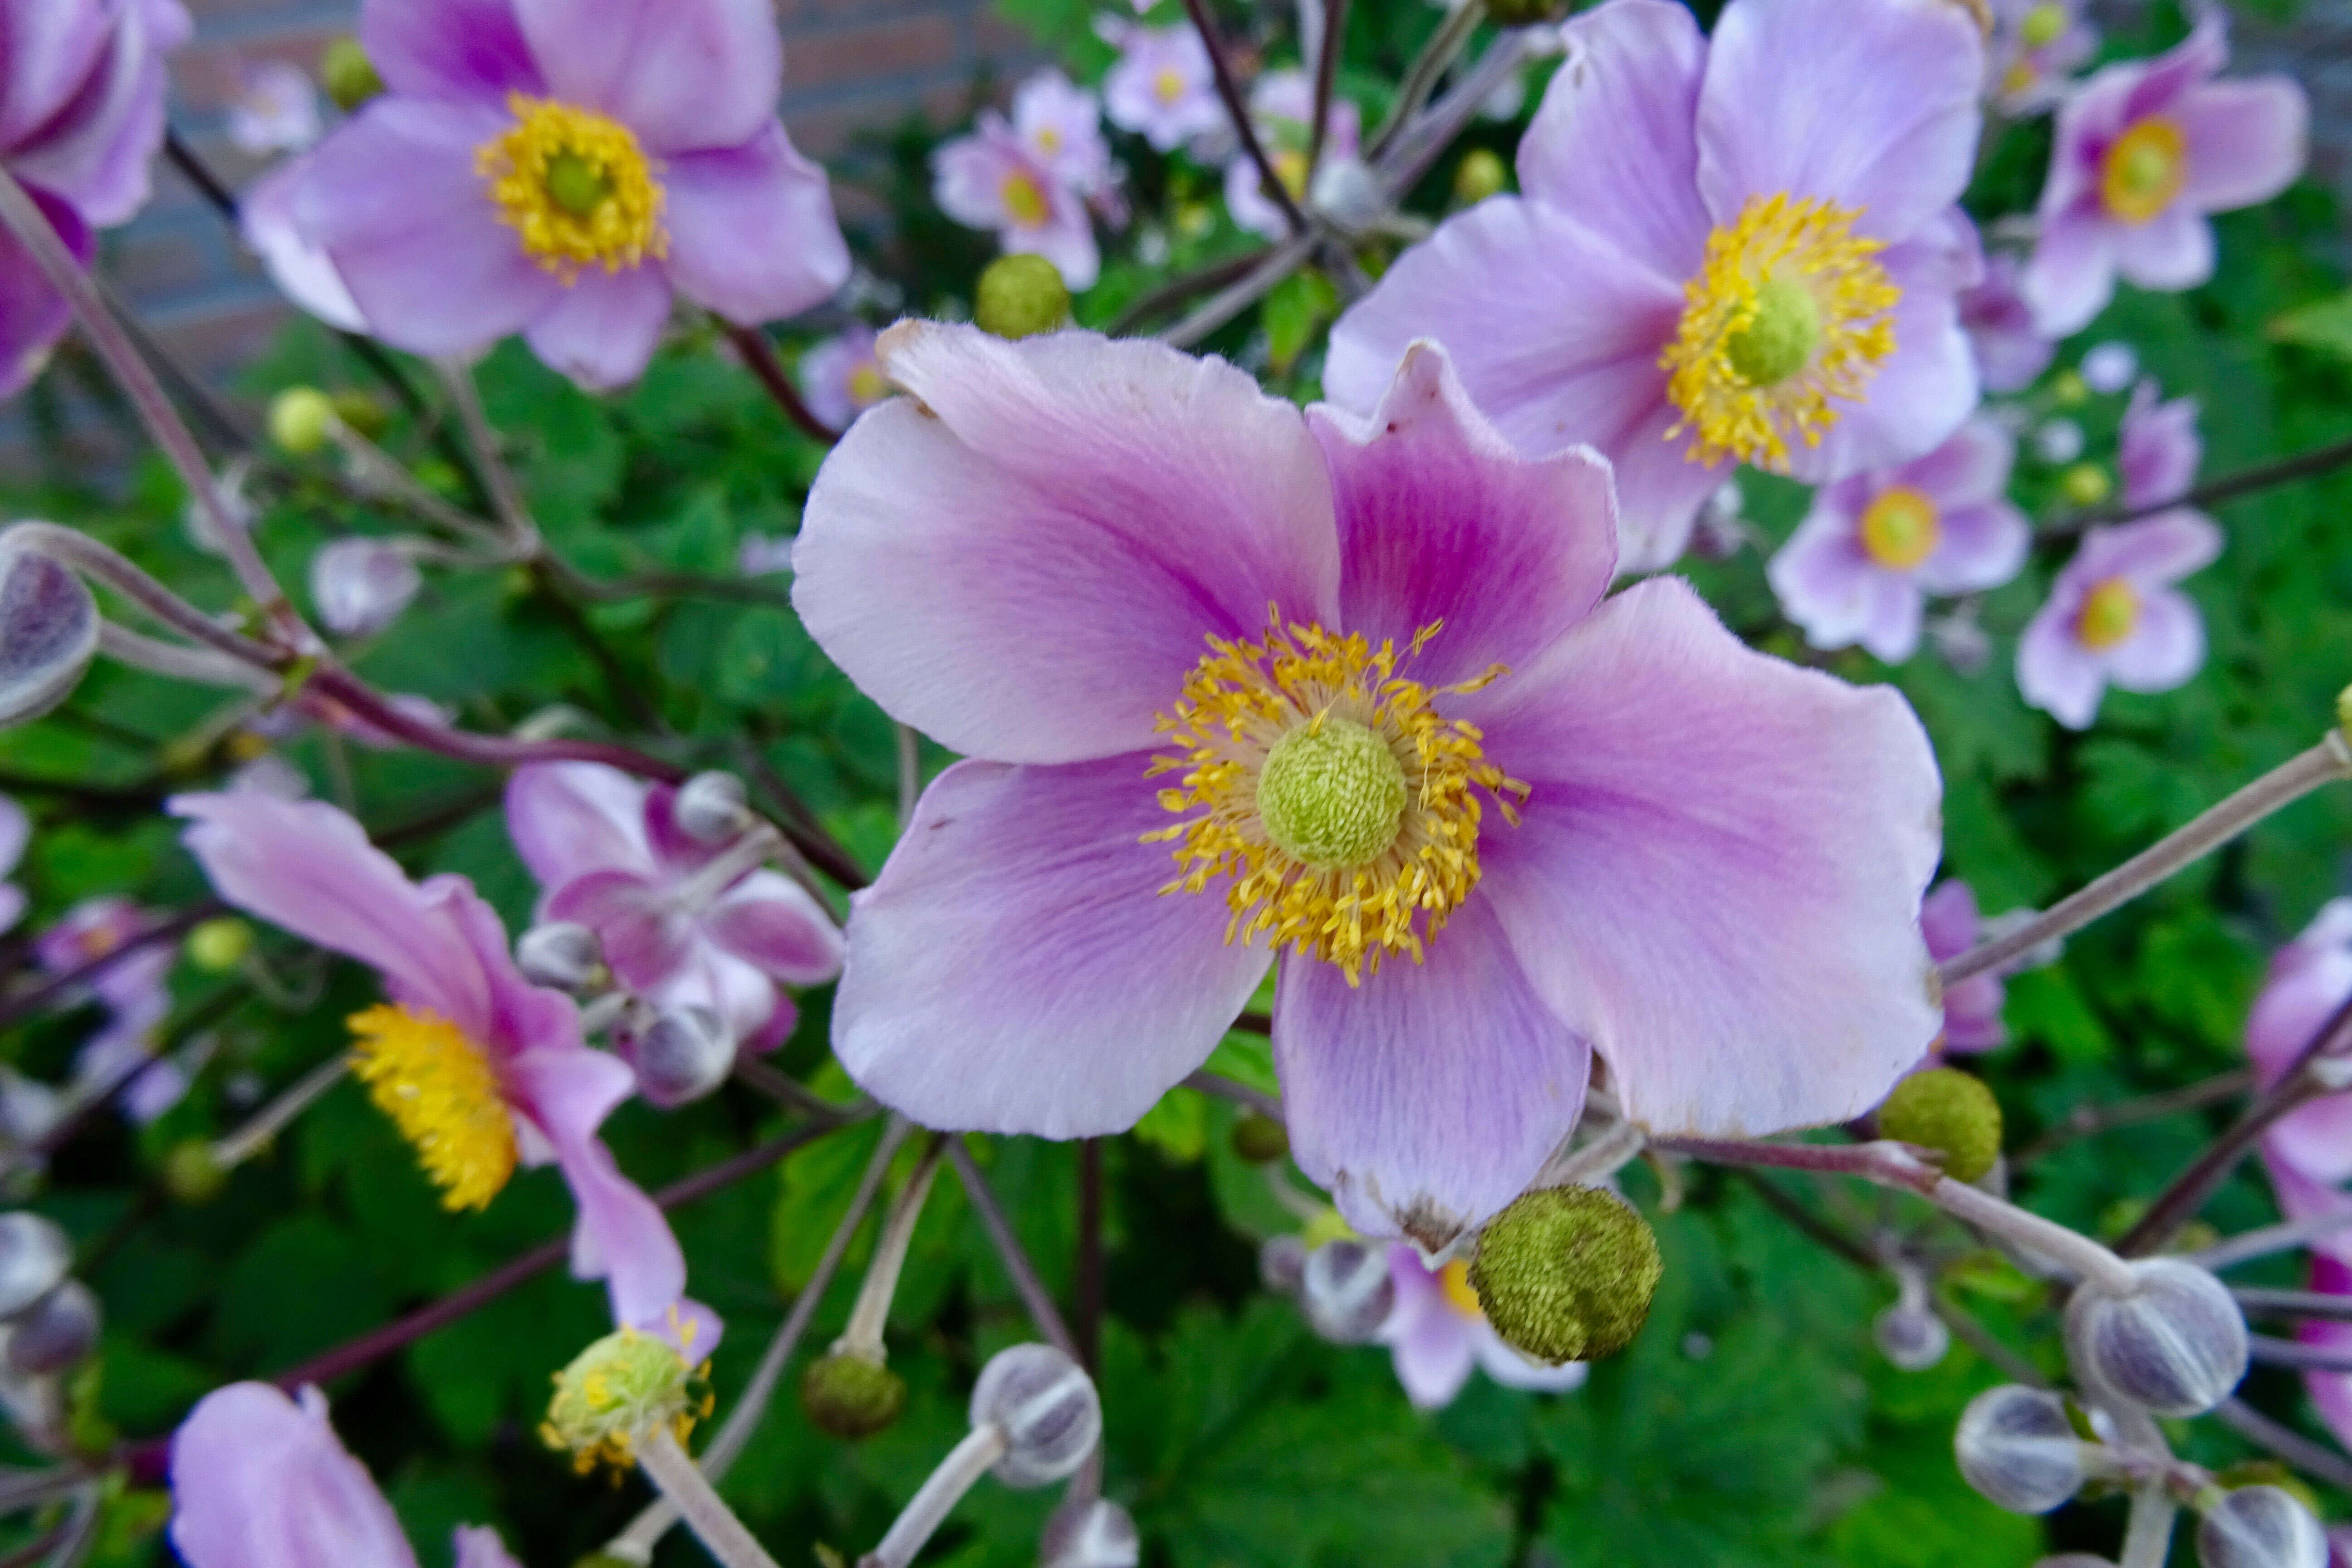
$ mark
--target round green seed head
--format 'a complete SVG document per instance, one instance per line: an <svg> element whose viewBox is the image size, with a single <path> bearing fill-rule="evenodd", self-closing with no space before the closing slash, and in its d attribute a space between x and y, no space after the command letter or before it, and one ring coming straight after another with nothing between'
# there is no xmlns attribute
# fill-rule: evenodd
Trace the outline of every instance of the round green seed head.
<svg viewBox="0 0 2352 1568"><path fill-rule="evenodd" d="M1018 339L1055 331L1068 322L1070 302L1067 288L1056 268L1041 256L1019 254L1002 257L986 268L978 280L973 320L983 330L1006 339Z"/></svg>
<svg viewBox="0 0 2352 1568"><path fill-rule="evenodd" d="M381 403L365 392L356 389L346 389L333 393L330 399L338 416L348 426L373 440L381 437L390 426L390 418Z"/></svg>
<svg viewBox="0 0 2352 1568"><path fill-rule="evenodd" d="M1597 1188L1569 1186L1526 1193L1486 1225L1467 1277L1492 1327L1512 1347L1549 1365L1612 1355L1629 1344L1645 1320L1664 1267L1654 1234L1638 1212L1612 1194Z"/></svg>
<svg viewBox="0 0 2352 1568"><path fill-rule="evenodd" d="M1778 384L1804 369L1822 339L1820 307L1810 289L1797 279L1775 278L1765 280L1759 291L1752 321L1727 337L1723 349L1735 373L1750 386L1767 387Z"/></svg>
<svg viewBox="0 0 2352 1568"><path fill-rule="evenodd" d="M593 1342L555 1376L556 1390L541 1434L551 1447L570 1450L583 1473L601 1460L624 1468L633 1464L638 1445L656 1427L668 1427L681 1436L705 1406L694 1389L696 1373L668 1341L625 1328Z"/></svg>
<svg viewBox="0 0 2352 1568"><path fill-rule="evenodd" d="M174 1201L190 1206L212 1202L225 1188L229 1177L206 1141L194 1138L173 1146L165 1156L161 1173L163 1188Z"/></svg>
<svg viewBox="0 0 2352 1568"><path fill-rule="evenodd" d="M251 950L254 939L251 926L236 917L225 916L201 922L190 931L184 947L187 957L197 967L210 973L224 973L236 968Z"/></svg>
<svg viewBox="0 0 2352 1568"><path fill-rule="evenodd" d="M547 161L543 181L549 198L561 209L575 217L592 216L613 193L613 184L602 167L577 154L567 151L558 153Z"/></svg>
<svg viewBox="0 0 2352 1568"><path fill-rule="evenodd" d="M887 1430L898 1418L907 1399L905 1380L883 1364L854 1354L834 1352L816 1360L806 1368L800 1385L801 1402L814 1426L832 1436L853 1441Z"/></svg>
<svg viewBox="0 0 2352 1568"><path fill-rule="evenodd" d="M2113 481L2105 469L2096 463L2082 462L2066 468L2060 476L2060 487L2067 500L2079 507L2091 507L2105 501L2113 491Z"/></svg>
<svg viewBox="0 0 2352 1568"><path fill-rule="evenodd" d="M1270 1163L1286 1157L1290 1149L1286 1131L1282 1122L1273 1118L1253 1111L1244 1115L1234 1124L1232 1133L1232 1146L1238 1156L1254 1164Z"/></svg>
<svg viewBox="0 0 2352 1568"><path fill-rule="evenodd" d="M284 450L295 456L308 456L324 447L338 418L332 403L326 394L314 387L297 386L279 393L270 405L268 420L271 438Z"/></svg>
<svg viewBox="0 0 2352 1568"><path fill-rule="evenodd" d="M383 91L385 85L356 37L345 37L331 41L323 54L320 70L323 84L331 100L345 113L351 113Z"/></svg>
<svg viewBox="0 0 2352 1568"><path fill-rule="evenodd" d="M1284 735L1267 752L1257 782L1256 806L1269 837L1292 858L1313 868L1352 868L1370 863L1394 843L1409 795L1403 767L1386 741L1363 725L1345 719L1328 718Z"/></svg>
<svg viewBox="0 0 2352 1568"><path fill-rule="evenodd" d="M1935 1151L1942 1156L1944 1172L1958 1181L1974 1182L1990 1171L2000 1155L2002 1135L2001 1111L1990 1090L1975 1076L1951 1068L1935 1068L1915 1073L1899 1083L1877 1112L1877 1124L1883 1136Z"/></svg>
<svg viewBox="0 0 2352 1568"><path fill-rule="evenodd" d="M1504 191L1508 184L1508 169L1503 159L1492 150L1484 147L1471 149L1464 157L1456 171L1453 193L1456 201L1463 205L1470 205Z"/></svg>

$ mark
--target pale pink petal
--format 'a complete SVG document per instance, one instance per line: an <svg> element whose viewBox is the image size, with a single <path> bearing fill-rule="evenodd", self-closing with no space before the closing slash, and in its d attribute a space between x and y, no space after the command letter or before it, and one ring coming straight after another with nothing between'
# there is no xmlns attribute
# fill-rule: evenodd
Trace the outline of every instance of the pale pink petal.
<svg viewBox="0 0 2352 1568"><path fill-rule="evenodd" d="M2164 591L2142 598L2132 635L2105 654L2109 679L2120 689L2137 692L2158 692L2175 689L2191 679L2205 660L2205 637L2202 618L2193 603L2179 592Z"/></svg>
<svg viewBox="0 0 2352 1568"><path fill-rule="evenodd" d="M520 1564L508 1552L497 1530L488 1526L470 1527L460 1526L454 1532L455 1568L521 1568Z"/></svg>
<svg viewBox="0 0 2352 1568"><path fill-rule="evenodd" d="M1473 1326L1473 1341L1479 1365L1489 1379L1505 1387L1527 1392L1564 1393L1581 1387L1590 1373L1586 1363L1572 1362L1554 1367L1529 1361L1510 1347L1489 1324L1482 1321Z"/></svg>
<svg viewBox="0 0 2352 1568"><path fill-rule="evenodd" d="M2025 514L2004 500L1946 511L1939 520L1940 531L1935 549L1913 574L1921 589L1933 595L1957 595L1998 587L2013 579L2023 567L2032 544L2032 523Z"/></svg>
<svg viewBox="0 0 2352 1568"><path fill-rule="evenodd" d="M1254 637L1276 604L1286 618L1337 626L1338 549L1325 464L1297 409L1265 396L1250 377L1215 360L1195 361L1153 343L1072 332L1008 342L970 328L908 321L884 334L879 353L887 374L914 396L880 405L859 420L817 476L794 553L794 605L824 649L887 710L958 752L1008 761L1056 762L1138 751L1154 745L1153 716L1167 709L1214 637Z"/></svg>
<svg viewBox="0 0 2352 1568"><path fill-rule="evenodd" d="M416 1561L390 1505L362 1466L344 1449L328 1423L325 1400L315 1388L304 1387L299 1405L267 1383L240 1383L215 1390L200 1402L172 1437L170 1464L173 1510L170 1531L173 1547L190 1568L415 1568Z"/></svg>
<svg viewBox="0 0 2352 1568"><path fill-rule="evenodd" d="M1926 1051L1940 1026L1916 917L1938 854L1940 781L1924 733L1903 699L1888 688L1856 688L1748 650L1680 581L1657 578L1618 594L1534 668L1484 692L1470 715L1486 729L1487 756L1534 788L1518 828L1494 824L1480 835L1483 884L1544 1000L1603 1057L1627 1116L1660 1134L1755 1135L1845 1120L1875 1102Z"/></svg>
<svg viewBox="0 0 2352 1568"><path fill-rule="evenodd" d="M840 972L844 949L842 935L822 906L797 881L765 869L752 873L723 894L701 917L702 928L718 946L785 984L804 986L824 984Z"/></svg>
<svg viewBox="0 0 2352 1568"><path fill-rule="evenodd" d="M2309 108L2302 87L2284 76L2207 83L2186 97L2172 113L2186 141L2187 180L2181 199L2206 212L2223 211L2267 201L2285 189L2302 172L2307 156Z"/></svg>
<svg viewBox="0 0 2352 1568"><path fill-rule="evenodd" d="M663 154L740 146L772 121L782 83L782 47L770 0L513 0L515 13L553 96L606 112L632 130L653 153Z"/></svg>
<svg viewBox="0 0 2352 1568"><path fill-rule="evenodd" d="M1140 837L1177 820L1159 806L1140 754L1061 766L1021 768L961 762L935 779L876 884L856 897L847 931L848 957L833 1010L833 1046L845 1068L869 1092L927 1126L1069 1137L1113 1133L1132 1125L1167 1089L1201 1065L1255 989L1270 961L1265 950L1225 942L1228 911L1218 892L1159 894L1176 870L1167 847Z"/></svg>
<svg viewBox="0 0 2352 1568"><path fill-rule="evenodd" d="M1852 518L1822 505L1825 491L1817 491L1815 508L1768 564L1767 576L1785 616L1805 631L1811 647L1834 649L1857 644L1867 626L1874 600L1873 582L1882 573L1859 545Z"/></svg>
<svg viewBox="0 0 2352 1568"><path fill-rule="evenodd" d="M593 870L629 869L651 877L656 868L644 826L646 785L614 768L593 763L532 763L516 770L509 777L504 799L508 832L518 854L537 881L551 889Z"/></svg>
<svg viewBox="0 0 2352 1568"><path fill-rule="evenodd" d="M509 91L542 97L547 90L515 14L514 0L414 0L390 5L378 1L362 6L358 35L368 57L390 89L400 95L456 100L503 110Z"/></svg>
<svg viewBox="0 0 2352 1568"><path fill-rule="evenodd" d="M1412 1246L1400 1244L1390 1248L1390 1269L1396 1302L1379 1337L1390 1346L1395 1373L1411 1403L1423 1410L1440 1409L1450 1404L1466 1384L1475 1365L1475 1324L1454 1307Z"/></svg>
<svg viewBox="0 0 2352 1568"><path fill-rule="evenodd" d="M781 125L771 121L757 137L740 148L672 156L662 172L670 247L666 264L671 282L687 297L739 324L751 325L791 317L826 300L849 279L850 258L832 203L825 173L793 149Z"/></svg>
<svg viewBox="0 0 2352 1568"><path fill-rule="evenodd" d="M671 303L670 283L659 265L650 261L613 273L595 267L584 271L527 324L525 339L542 363L590 391L608 390L632 383L643 373L668 321Z"/></svg>
<svg viewBox="0 0 2352 1568"><path fill-rule="evenodd" d="M2177 202L2143 225L2114 225L2112 243L2117 273L2127 282L2150 290L2177 291L2200 286L2212 277L2216 250L2210 224L2201 214L2185 203Z"/></svg>
<svg viewBox="0 0 2352 1568"><path fill-rule="evenodd" d="M2096 713L2105 685L2105 665L2074 634L2074 621L2080 605L2053 599L2036 613L2021 639L2015 666L2020 691L2029 705L2050 712L2060 723L2075 730L2086 729Z"/></svg>
<svg viewBox="0 0 2352 1568"><path fill-rule="evenodd" d="M2035 246L2020 279L2020 290L2033 313L2035 327L2049 339L2065 338L2084 328L2105 308L2113 294L2116 268L2115 226L2092 215L2050 214L2046 207Z"/></svg>

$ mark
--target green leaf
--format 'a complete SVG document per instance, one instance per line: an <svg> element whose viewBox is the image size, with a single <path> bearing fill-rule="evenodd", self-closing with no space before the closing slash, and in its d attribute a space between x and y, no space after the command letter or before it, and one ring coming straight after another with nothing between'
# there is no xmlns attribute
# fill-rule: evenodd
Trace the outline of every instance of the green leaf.
<svg viewBox="0 0 2352 1568"><path fill-rule="evenodd" d="M1303 270L1291 275L1266 295L1263 309L1272 365L1277 374L1286 374L1323 325L1337 315L1339 303L1336 287L1319 272Z"/></svg>
<svg viewBox="0 0 2352 1568"><path fill-rule="evenodd" d="M2267 331L2272 340L2318 350L2344 359L2352 359L2352 292L2347 292L2294 309L2272 320Z"/></svg>

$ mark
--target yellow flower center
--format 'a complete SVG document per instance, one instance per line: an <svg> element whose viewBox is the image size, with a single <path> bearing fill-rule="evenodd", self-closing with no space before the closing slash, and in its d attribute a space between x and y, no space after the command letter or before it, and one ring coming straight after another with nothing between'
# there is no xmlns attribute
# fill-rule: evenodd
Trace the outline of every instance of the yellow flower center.
<svg viewBox="0 0 2352 1568"><path fill-rule="evenodd" d="M511 92L507 102L517 123L476 152L476 171L487 181L500 220L517 231L526 255L569 284L591 265L613 273L639 266L647 256L666 257L668 240L659 220L665 195L633 132L604 115L567 104Z"/></svg>
<svg viewBox="0 0 2352 1568"><path fill-rule="evenodd" d="M1153 76L1154 93L1163 105L1173 105L1184 97L1186 89L1186 82L1182 74L1173 67L1163 67Z"/></svg>
<svg viewBox="0 0 2352 1568"><path fill-rule="evenodd" d="M2040 80L2040 72L2029 59L2021 58L2008 67L2001 79L2001 89L2004 93L2012 96L2023 93Z"/></svg>
<svg viewBox="0 0 2352 1568"><path fill-rule="evenodd" d="M1001 187L1001 199L1007 214L1018 226L1033 227L1042 225L1048 216L1049 207L1045 195L1036 181L1024 173L1015 171L1005 175Z"/></svg>
<svg viewBox="0 0 2352 1568"><path fill-rule="evenodd" d="M372 1099L415 1149L429 1178L442 1190L442 1205L451 1210L484 1208L509 1180L519 1157L515 1128L488 1058L457 1026L430 1011L381 1004L353 1016L347 1021L353 1036L352 1073L367 1086Z"/></svg>
<svg viewBox="0 0 2352 1568"><path fill-rule="evenodd" d="M848 393L853 404L861 408L867 407L880 401L887 395L888 385L877 365L869 361L858 366L848 378Z"/></svg>
<svg viewBox="0 0 2352 1568"><path fill-rule="evenodd" d="M2042 48L2056 41L2065 31L2068 20L2067 11L2061 4L2046 3L2035 6L2023 17L2019 29L2019 39L2026 48Z"/></svg>
<svg viewBox="0 0 2352 1568"><path fill-rule="evenodd" d="M1881 492L1867 507L1861 521L1860 534L1865 552L1879 564L1896 571L1908 571L1919 565L1934 550L1939 539L1939 513L1935 502L1921 491L1896 485Z"/></svg>
<svg viewBox="0 0 2352 1568"><path fill-rule="evenodd" d="M2123 643L2135 630L2139 614L2139 598L2134 587L2122 577L2105 579L2092 588L2085 597L2076 618L2076 636L2084 647L2095 651L2104 651Z"/></svg>
<svg viewBox="0 0 2352 1568"><path fill-rule="evenodd" d="M1282 184L1294 198L1303 197L1307 192L1311 170L1306 151L1295 148L1286 148L1274 153L1271 160L1277 176Z"/></svg>
<svg viewBox="0 0 2352 1568"><path fill-rule="evenodd" d="M1391 953L1404 952L1414 961L1480 879L1476 848L1484 793L1512 824L1528 789L1485 759L1478 729L1438 713L1435 697L1477 689L1505 672L1497 666L1470 682L1433 689L1396 674L1440 629L1426 626L1402 657L1389 641L1374 649L1361 635L1337 636L1316 625L1285 625L1276 614L1259 643L1209 638L1212 650L1187 678L1171 713L1156 721L1176 749L1153 760L1150 774L1181 773L1180 787L1160 790L1160 804L1185 820L1144 837L1172 844L1181 874L1160 890L1200 893L1216 878L1227 878L1228 942L1256 940L1339 964L1352 986Z"/></svg>
<svg viewBox="0 0 2352 1568"><path fill-rule="evenodd" d="M2105 468L2094 462L2081 462L2063 470L2058 479L2062 492L2073 505L2086 508L2095 506L2105 500L2112 492L2113 482Z"/></svg>
<svg viewBox="0 0 2352 1568"><path fill-rule="evenodd" d="M1049 156L1058 152L1063 144L1063 135L1056 127L1045 126L1038 129L1034 134L1035 144L1041 152Z"/></svg>
<svg viewBox="0 0 2352 1568"><path fill-rule="evenodd" d="M1456 1311L1470 1319L1483 1321L1485 1314L1478 1295L1468 1280L1469 1266L1466 1260L1455 1259L1445 1264L1440 1272L1439 1280L1445 1300Z"/></svg>
<svg viewBox="0 0 2352 1568"><path fill-rule="evenodd" d="M1857 401L1895 342L1889 313L1901 294L1875 258L1885 244L1852 233L1861 211L1783 195L1749 198L1735 222L1710 234L1701 271L1688 281L1677 336L1660 356L1670 374L1667 394L1683 416L1669 436L1692 432L1691 459L1709 463L1729 457L1776 471L1785 471L1791 438L1814 446L1837 416L1830 400Z"/></svg>
<svg viewBox="0 0 2352 1568"><path fill-rule="evenodd" d="M2187 169L2185 135L2178 124L2167 117L2152 116L2134 122L2107 148L2101 168L2101 195L2111 216L2126 224L2140 225L2151 221L2168 208L2185 186Z"/></svg>

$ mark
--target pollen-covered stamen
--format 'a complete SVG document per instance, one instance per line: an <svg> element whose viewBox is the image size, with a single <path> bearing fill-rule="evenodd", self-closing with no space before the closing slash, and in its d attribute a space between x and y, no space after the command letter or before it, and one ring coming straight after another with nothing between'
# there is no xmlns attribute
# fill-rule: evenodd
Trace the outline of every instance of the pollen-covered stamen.
<svg viewBox="0 0 2352 1568"><path fill-rule="evenodd" d="M2137 626L2140 605L2138 594L2128 581L2119 577L2102 580L2086 594L2076 619L2076 636L2085 647L2100 652L2126 641Z"/></svg>
<svg viewBox="0 0 2352 1568"><path fill-rule="evenodd" d="M1791 440L1815 445L1838 416L1831 402L1857 402L1895 342L1890 313L1901 294L1876 258L1885 243L1853 233L1861 211L1784 194L1749 198L1734 222L1710 234L1701 271L1685 284L1686 303L1675 338L1659 361L1669 373L1668 395L1683 416L1669 435L1690 434L1692 459L1712 463L1727 457L1777 471L1785 471Z"/></svg>
<svg viewBox="0 0 2352 1568"><path fill-rule="evenodd" d="M1181 874L1160 890L1200 892L1224 877L1229 942L1256 940L1339 964L1352 985L1393 952L1414 959L1480 879L1476 848L1484 794L1512 821L1528 789L1485 759L1477 729L1436 711L1436 697L1475 689L1504 672L1498 667L1469 683L1433 689L1396 673L1439 629L1427 626L1405 651L1275 617L1259 642L1209 641L1212 651L1188 677L1171 714L1157 721L1177 749L1153 760L1151 773L1181 773L1180 786L1160 791L1161 805L1185 820L1146 839L1171 842Z"/></svg>
<svg viewBox="0 0 2352 1568"><path fill-rule="evenodd" d="M630 129L593 110L512 92L507 100L517 124L476 151L476 170L488 183L501 222L516 230L526 255L569 285L590 265L615 273L667 254L667 236L659 222L664 195L649 160Z"/></svg>
<svg viewBox="0 0 2352 1568"><path fill-rule="evenodd" d="M1000 195L1006 214L1017 226L1034 227L1044 225L1050 213L1048 201L1038 182L1027 174L1015 171L1007 174L1002 183Z"/></svg>
<svg viewBox="0 0 2352 1568"><path fill-rule="evenodd" d="M2134 122L2109 146L2102 161L2100 186L2102 200L2109 214L2127 225L2142 225L2153 220L2169 206L2184 188L2188 174L2186 137L2176 121L2162 116L2152 116Z"/></svg>
<svg viewBox="0 0 2352 1568"><path fill-rule="evenodd" d="M457 1026L427 1010L380 1004L348 1019L353 1036L352 1071L417 1152L428 1177L442 1190L442 1205L451 1210L485 1207L510 1178L519 1156L514 1125L490 1062Z"/></svg>
<svg viewBox="0 0 2352 1568"><path fill-rule="evenodd" d="M1893 486L1880 492L1864 510L1859 531L1864 551L1875 563L1894 571L1908 571L1920 565L1935 550L1940 536L1939 513L1936 503L1925 494L1907 487Z"/></svg>
<svg viewBox="0 0 2352 1568"><path fill-rule="evenodd" d="M1438 1279L1444 1300L1460 1315L1478 1321L1484 1321L1484 1310L1475 1289L1469 1282L1469 1264L1466 1259L1457 1258L1445 1263L1439 1272Z"/></svg>

